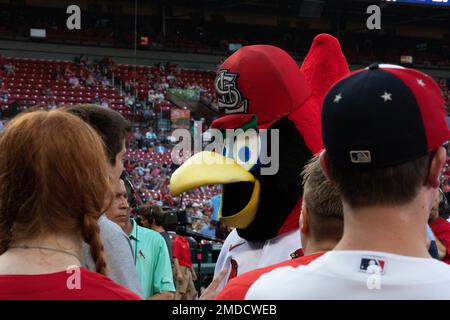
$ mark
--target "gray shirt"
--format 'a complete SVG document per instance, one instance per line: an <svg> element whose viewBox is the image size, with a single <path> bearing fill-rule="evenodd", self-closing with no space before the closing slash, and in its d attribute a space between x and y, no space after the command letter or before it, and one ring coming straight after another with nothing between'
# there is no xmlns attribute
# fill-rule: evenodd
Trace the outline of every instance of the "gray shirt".
<svg viewBox="0 0 450 320"><path fill-rule="evenodd" d="M131 242L128 237L118 225L110 220L104 214L99 218L98 222L100 230L100 237L104 247L104 253L107 266L107 276L112 280L132 291L142 297L143 297L142 289L138 279L134 263L134 259ZM90 253L90 248L88 244L83 243L83 265L89 270L95 272L95 264Z"/></svg>
<svg viewBox="0 0 450 320"><path fill-rule="evenodd" d="M173 259L172 246L172 241L168 232L166 231L162 231L164 232L160 232L160 233L163 237L165 241L169 252L169 257L172 264Z"/></svg>

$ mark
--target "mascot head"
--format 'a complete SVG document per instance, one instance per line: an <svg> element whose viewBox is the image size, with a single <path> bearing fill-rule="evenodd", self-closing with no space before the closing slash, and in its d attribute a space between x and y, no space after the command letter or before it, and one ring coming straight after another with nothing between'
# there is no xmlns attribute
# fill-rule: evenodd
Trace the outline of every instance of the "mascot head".
<svg viewBox="0 0 450 320"><path fill-rule="evenodd" d="M186 161L171 177L170 187L173 195L178 195L183 192L205 185L223 184L221 204L219 215L221 222L236 228L239 236L249 241L264 241L298 228L300 210L303 190L301 184L300 172L308 160L322 149L321 127L320 114L323 97L332 84L349 73L348 66L337 40L328 34L317 35L300 71L294 60L284 51L276 47L265 45L258 45L243 47L227 59L219 68L215 82L219 109L225 115L212 123L211 127L221 134L226 141L221 150L199 152Z"/></svg>

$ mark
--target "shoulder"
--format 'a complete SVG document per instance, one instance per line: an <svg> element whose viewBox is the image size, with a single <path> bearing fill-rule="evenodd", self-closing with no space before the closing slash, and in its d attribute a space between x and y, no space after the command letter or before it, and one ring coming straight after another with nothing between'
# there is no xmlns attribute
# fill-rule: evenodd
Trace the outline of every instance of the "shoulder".
<svg viewBox="0 0 450 320"><path fill-rule="evenodd" d="M224 253L229 251L230 245L233 249L234 246L239 245L246 244L247 242L248 241L244 239L239 236L235 228L229 234L225 240L225 241L222 247L222 251L220 252L224 252Z"/></svg>
<svg viewBox="0 0 450 320"><path fill-rule="evenodd" d="M104 214L99 218L98 223L100 230L100 236L105 238L112 237L118 237L118 236L122 237L126 236L126 235L122 229L115 223L107 218L105 214Z"/></svg>
<svg viewBox="0 0 450 320"><path fill-rule="evenodd" d="M114 248L114 252L127 250L131 252L131 244L129 238L119 226L105 217L105 218L99 221L100 233L100 237L105 248L106 255L108 255L111 248Z"/></svg>
<svg viewBox="0 0 450 320"><path fill-rule="evenodd" d="M150 229L144 227L138 226L137 226L139 234L139 238L141 239L143 238L147 241L156 244L164 244L165 246L165 241L163 236L160 233Z"/></svg>
<svg viewBox="0 0 450 320"><path fill-rule="evenodd" d="M81 270L83 282L81 284L87 294L91 295L93 299L106 299L129 300L140 300L141 298L131 291L121 286L105 276L82 268Z"/></svg>
<svg viewBox="0 0 450 320"><path fill-rule="evenodd" d="M450 223L446 220L440 217L439 216L436 220L429 224L433 232L450 232Z"/></svg>
<svg viewBox="0 0 450 320"><path fill-rule="evenodd" d="M226 286L222 292L217 296L217 300L225 299L240 300L244 299L247 292L254 282L258 280L262 276L279 268L286 267L290 267L295 268L302 265L307 265L312 261L324 254L322 252L298 258L292 260L288 260L275 264L248 272L245 273L231 280Z"/></svg>

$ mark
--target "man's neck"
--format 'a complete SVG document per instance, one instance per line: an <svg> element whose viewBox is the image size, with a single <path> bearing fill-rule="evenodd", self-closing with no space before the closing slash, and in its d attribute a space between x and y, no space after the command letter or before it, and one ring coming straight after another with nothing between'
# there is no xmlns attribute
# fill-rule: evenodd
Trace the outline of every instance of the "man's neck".
<svg viewBox="0 0 450 320"><path fill-rule="evenodd" d="M308 242L307 246L305 247L303 251L305 256L321 252L325 252L333 250L337 243L337 241L333 240L329 240L315 241L314 239L310 239Z"/></svg>
<svg viewBox="0 0 450 320"><path fill-rule="evenodd" d="M407 256L430 258L426 246L426 227L429 209L426 208L426 202L417 200L405 206L391 207L372 207L359 209L352 209L344 201L344 231L342 239L336 246L334 250L358 250L377 251L390 253Z"/></svg>
<svg viewBox="0 0 450 320"><path fill-rule="evenodd" d="M126 223L124 228L124 232L129 236L130 236L133 229L133 223L131 219L132 218L130 218L126 220Z"/></svg>
<svg viewBox="0 0 450 320"><path fill-rule="evenodd" d="M152 229L157 232L160 233L164 232L166 230L161 226L153 225L151 229Z"/></svg>

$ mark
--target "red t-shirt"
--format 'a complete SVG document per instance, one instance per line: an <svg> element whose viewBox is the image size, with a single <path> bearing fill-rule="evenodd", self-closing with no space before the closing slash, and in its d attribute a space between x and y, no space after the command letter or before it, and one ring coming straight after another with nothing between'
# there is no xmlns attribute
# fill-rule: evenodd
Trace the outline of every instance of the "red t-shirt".
<svg viewBox="0 0 450 320"><path fill-rule="evenodd" d="M442 261L448 264L450 264L450 223L444 219L440 217L439 216L436 220L429 224L433 232L437 239L439 239L442 243L447 249L447 253L443 260Z"/></svg>
<svg viewBox="0 0 450 320"><path fill-rule="evenodd" d="M173 243L173 258L179 259L178 260L179 265L182 266L191 267L192 265L190 248L188 240L181 236L177 235L174 240Z"/></svg>
<svg viewBox="0 0 450 320"><path fill-rule="evenodd" d="M214 298L217 300L244 300L247 293L249 289L253 284L257 280L263 275L277 268L289 266L292 267L297 267L302 265L306 265L324 254L323 252L313 254L297 258L290 260L284 261L280 263L257 269L245 273L231 280L219 294Z"/></svg>
<svg viewBox="0 0 450 320"><path fill-rule="evenodd" d="M77 275L75 271L65 271L54 273L35 275L0 275L0 300L140 300L141 298L129 290L117 284L108 278L100 274L89 271L84 268L80 268L79 280L74 280Z"/></svg>

